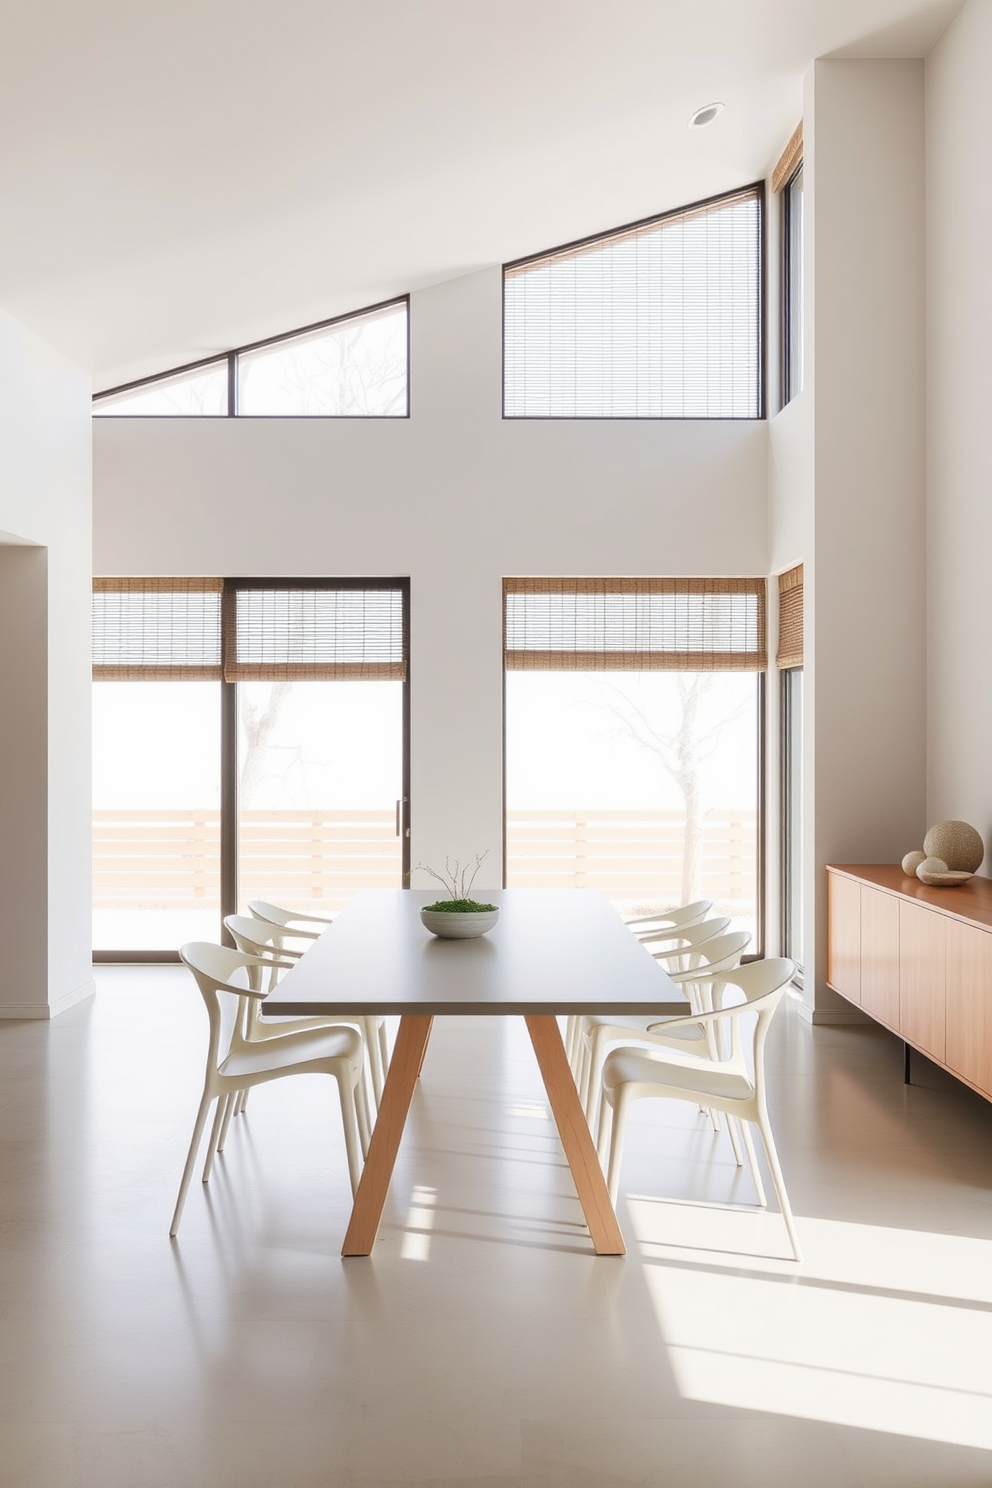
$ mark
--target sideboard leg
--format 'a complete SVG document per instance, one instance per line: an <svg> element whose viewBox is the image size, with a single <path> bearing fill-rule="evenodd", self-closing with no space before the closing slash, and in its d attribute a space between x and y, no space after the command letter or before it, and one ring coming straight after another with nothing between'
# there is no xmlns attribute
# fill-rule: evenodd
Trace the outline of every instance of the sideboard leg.
<svg viewBox="0 0 992 1488"><path fill-rule="evenodd" d="M904 1051L904 1084L908 1085L911 1084L911 1046L904 1041L903 1047Z"/></svg>

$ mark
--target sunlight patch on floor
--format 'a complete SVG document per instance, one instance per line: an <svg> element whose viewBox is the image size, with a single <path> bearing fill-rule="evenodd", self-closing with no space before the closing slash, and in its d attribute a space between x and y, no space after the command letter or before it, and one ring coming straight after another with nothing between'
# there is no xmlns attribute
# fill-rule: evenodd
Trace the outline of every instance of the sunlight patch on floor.
<svg viewBox="0 0 992 1488"><path fill-rule="evenodd" d="M902 1230L801 1217L797 1220L806 1258L801 1266L785 1259L787 1242L780 1215L725 1206L631 1197L627 1207L645 1264L646 1279L680 1392L685 1398L992 1450L992 1242L924 1231Z"/></svg>
<svg viewBox="0 0 992 1488"><path fill-rule="evenodd" d="M401 1250L401 1258L422 1261L429 1260L431 1241L431 1231L435 1222L436 1189L423 1186L414 1186L412 1194L412 1202L407 1214Z"/></svg>

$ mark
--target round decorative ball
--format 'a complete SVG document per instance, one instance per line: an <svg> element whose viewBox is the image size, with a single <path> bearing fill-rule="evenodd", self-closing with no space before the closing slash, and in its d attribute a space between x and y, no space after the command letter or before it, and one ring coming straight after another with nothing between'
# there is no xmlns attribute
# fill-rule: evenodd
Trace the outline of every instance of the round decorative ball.
<svg viewBox="0 0 992 1488"><path fill-rule="evenodd" d="M934 855L928 855L917 866L915 875L923 881L923 875L946 874L949 870L946 861Z"/></svg>
<svg viewBox="0 0 992 1488"><path fill-rule="evenodd" d="M904 873L909 876L915 876L918 867L926 860L926 853L920 850L915 850L906 854L901 861L901 866Z"/></svg>
<svg viewBox="0 0 992 1488"><path fill-rule="evenodd" d="M943 859L949 871L962 871L974 873L982 863L985 853L982 837L974 827L963 821L951 820L934 825L927 833L923 844L926 855Z"/></svg>

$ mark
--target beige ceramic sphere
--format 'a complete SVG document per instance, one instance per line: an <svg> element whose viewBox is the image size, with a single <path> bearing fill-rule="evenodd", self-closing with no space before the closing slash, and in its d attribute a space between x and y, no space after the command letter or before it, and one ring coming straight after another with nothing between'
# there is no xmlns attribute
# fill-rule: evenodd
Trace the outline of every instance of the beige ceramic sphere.
<svg viewBox="0 0 992 1488"><path fill-rule="evenodd" d="M923 844L926 855L943 859L949 871L963 871L974 874L984 859L984 843L976 829L963 821L951 820L934 825L927 833Z"/></svg>
<svg viewBox="0 0 992 1488"><path fill-rule="evenodd" d="M927 854L919 850L915 850L906 854L901 862L901 866L904 873L909 876L915 876L918 867L925 861Z"/></svg>
<svg viewBox="0 0 992 1488"><path fill-rule="evenodd" d="M945 874L949 871L947 863L939 857L933 855L925 857L923 861L917 865L916 876L922 880L924 874L930 875Z"/></svg>

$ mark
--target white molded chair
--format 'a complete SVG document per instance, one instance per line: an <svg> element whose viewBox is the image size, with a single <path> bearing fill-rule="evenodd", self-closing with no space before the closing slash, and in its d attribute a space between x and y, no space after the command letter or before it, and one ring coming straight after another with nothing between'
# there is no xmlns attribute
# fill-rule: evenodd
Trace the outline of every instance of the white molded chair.
<svg viewBox="0 0 992 1488"><path fill-rule="evenodd" d="M254 1041L244 1037L248 1003L266 995L247 986L248 974L271 968L274 962L203 942L190 942L180 949L180 957L193 974L206 1006L210 1023L204 1085L169 1234L176 1236L209 1111L215 1099L218 1103L213 1132L202 1177L207 1183L228 1099L255 1085L294 1074L323 1073L337 1080L352 1191L357 1191L362 1162L360 1147L364 1117L361 1089L364 1044L356 1028L341 1025Z"/></svg>
<svg viewBox="0 0 992 1488"><path fill-rule="evenodd" d="M704 920L712 907L712 901L704 899L678 906L650 915L624 919L627 925L638 938L653 927L661 929L667 926L692 926Z"/></svg>
<svg viewBox="0 0 992 1488"><path fill-rule="evenodd" d="M652 954L668 954L668 947L674 946L690 952L699 945L729 930L731 923L730 917L721 915L705 918L690 926L660 927L647 930L637 938Z"/></svg>
<svg viewBox="0 0 992 1488"><path fill-rule="evenodd" d="M334 916L321 916L299 912L279 906L267 901L252 900L248 902L248 909L253 916L280 926L287 927L298 922L316 923L326 926L332 923Z"/></svg>
<svg viewBox="0 0 992 1488"><path fill-rule="evenodd" d="M744 1140L756 1186L759 1206L766 1204L749 1129L752 1124L758 1127L795 1260L801 1260L801 1250L768 1117L765 1089L764 1054L768 1028L796 969L788 958L775 958L747 965L712 978L721 997L728 986L743 994L743 1001L667 1023L666 1031L671 1037L679 1023L704 1028L722 1023L730 1029L730 1050L725 1058L693 1058L634 1048L617 1048L607 1056L603 1070L603 1101L600 1115L599 1148L602 1159L609 1138L607 1178L611 1199L615 1203L618 1192L623 1139L629 1108L634 1100L650 1097L688 1101L708 1109L718 1109L741 1121ZM747 1052L740 1025L749 1014L754 1016Z"/></svg>
<svg viewBox="0 0 992 1488"><path fill-rule="evenodd" d="M672 954L683 955L688 959L674 963L677 969L690 965L692 955L696 949L729 929L730 921L729 917L721 916L690 926L671 927L667 929L656 928L642 942L652 955L661 962ZM583 1037L588 1015L569 1015L566 1027L566 1050L580 1096L584 1103L589 1089L588 1047Z"/></svg>
<svg viewBox="0 0 992 1488"><path fill-rule="evenodd" d="M299 922L315 923L327 927L333 923L334 916L324 917L295 911L266 901L252 900L247 903L252 916L260 920L289 930ZM368 1045L370 1069L372 1073L373 1091L377 1106L381 1098L384 1076L389 1066L390 1056L385 1019L380 1017L376 1022L378 1042L378 1053L375 1052L373 1039L370 1029Z"/></svg>
<svg viewBox="0 0 992 1488"><path fill-rule="evenodd" d="M246 1036L250 1040L336 1024L353 1024L361 1030L365 1039L376 1109L381 1099L384 1078L381 1057L381 1042L385 1019L374 1015L307 1016L293 1019L264 1020L264 1004L257 1004L249 1011ZM225 917L224 924L239 950L257 957L276 957L298 960L307 947L299 942L311 942L320 938L320 933L292 927L280 927L255 917L231 915ZM270 992L278 979L278 970L271 970L263 990ZM253 985L262 986L257 980Z"/></svg>
<svg viewBox="0 0 992 1488"><path fill-rule="evenodd" d="M683 1047L697 1045L691 1052L718 1058L714 1028L685 1023L672 1035L666 1031L669 1020L660 1021L653 1015L646 1016L605 1014L584 1016L582 1036L586 1046L583 1083L580 1093L591 1127L596 1125L601 1087L602 1068L609 1043L638 1041L651 1046ZM735 969L751 939L748 931L733 931L716 935L690 949L680 948L655 953L655 958L666 970L676 985L683 985L687 995L687 1012L703 1012L712 1008L712 975L717 972Z"/></svg>

